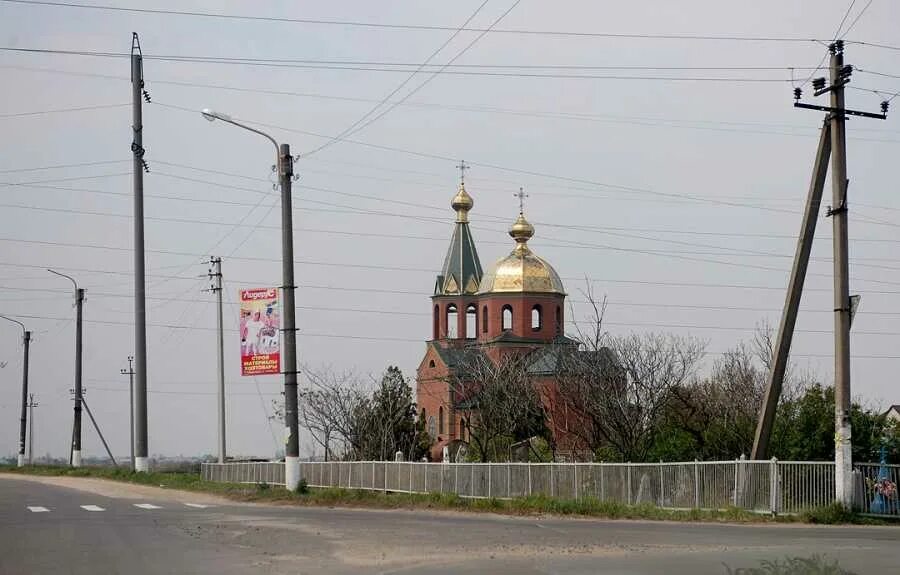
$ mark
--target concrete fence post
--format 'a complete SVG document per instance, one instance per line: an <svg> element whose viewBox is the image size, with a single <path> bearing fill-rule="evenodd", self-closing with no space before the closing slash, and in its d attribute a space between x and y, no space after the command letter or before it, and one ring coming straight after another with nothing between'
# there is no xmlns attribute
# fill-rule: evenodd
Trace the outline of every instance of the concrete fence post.
<svg viewBox="0 0 900 575"><path fill-rule="evenodd" d="M528 477L527 496L531 496L532 494L532 466L528 464L527 468L528 472Z"/></svg>
<svg viewBox="0 0 900 575"><path fill-rule="evenodd" d="M770 462L770 512L774 515L778 513L778 503L779 499L778 486L778 477L777 458L773 457Z"/></svg>
<svg viewBox="0 0 900 575"><path fill-rule="evenodd" d="M733 490L732 503L733 507L738 507L738 470L740 463L739 459L735 459L734 465L733 484Z"/></svg>
<svg viewBox="0 0 900 575"><path fill-rule="evenodd" d="M492 468L493 464L489 463L488 466L487 489L487 497L490 498L492 489L491 490Z"/></svg>
<svg viewBox="0 0 900 575"><path fill-rule="evenodd" d="M579 496L578 481L578 466L577 462L573 462L574 468L574 481L573 479L574 487L574 498L577 500Z"/></svg>
<svg viewBox="0 0 900 575"><path fill-rule="evenodd" d="M700 478L699 463L695 458L694 465L694 507L699 510L701 506L700 491Z"/></svg>
<svg viewBox="0 0 900 575"><path fill-rule="evenodd" d="M662 460L660 460L658 468L659 482L658 507L664 507L664 484L663 471L664 469Z"/></svg>
<svg viewBox="0 0 900 575"><path fill-rule="evenodd" d="M626 479L627 485L627 499L626 504L631 506L631 499L632 501L631 495L632 487L631 482L632 484L632 467L630 462L626 462L627 469Z"/></svg>

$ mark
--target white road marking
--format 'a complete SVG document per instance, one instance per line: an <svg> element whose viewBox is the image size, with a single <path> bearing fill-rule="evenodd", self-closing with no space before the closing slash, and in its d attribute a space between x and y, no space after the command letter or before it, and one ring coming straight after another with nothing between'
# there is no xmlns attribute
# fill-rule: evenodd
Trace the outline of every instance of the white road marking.
<svg viewBox="0 0 900 575"><path fill-rule="evenodd" d="M47 512L51 511L48 508L40 506L27 506L28 510L34 513Z"/></svg>
<svg viewBox="0 0 900 575"><path fill-rule="evenodd" d="M96 505L81 505L80 507L86 511L99 512L105 511L105 509Z"/></svg>
<svg viewBox="0 0 900 575"><path fill-rule="evenodd" d="M203 509L210 507L209 505L192 503L184 503L185 506L196 508Z"/></svg>
<svg viewBox="0 0 900 575"><path fill-rule="evenodd" d="M147 503L142 503L140 504L134 504L135 507L148 510L156 509L160 509L162 507Z"/></svg>

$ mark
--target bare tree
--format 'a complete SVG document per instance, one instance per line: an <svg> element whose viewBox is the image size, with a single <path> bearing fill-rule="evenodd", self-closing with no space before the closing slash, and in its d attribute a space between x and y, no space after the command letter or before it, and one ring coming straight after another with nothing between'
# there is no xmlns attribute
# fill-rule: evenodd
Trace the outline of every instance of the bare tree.
<svg viewBox="0 0 900 575"><path fill-rule="evenodd" d="M329 368L312 369L307 367L304 371L309 384L307 389L300 391L299 414L302 425L309 430L313 438L325 451L326 460L333 458L333 449L336 442L340 444L342 453L359 446L353 446L353 422L360 405L367 401L361 381L353 371L347 371L338 373Z"/></svg>
<svg viewBox="0 0 900 575"><path fill-rule="evenodd" d="M504 460L509 457L510 446L514 443L537 436L548 437L540 397L528 374L530 358L526 352L512 351L500 354L499 359L495 361L483 353L473 350L448 379L456 410L466 418L469 442L482 462Z"/></svg>
<svg viewBox="0 0 900 575"><path fill-rule="evenodd" d="M605 299L598 303L589 287L584 293L592 309L588 330L577 330L577 349L559 355L557 380L560 394L576 412L576 425L570 427L570 432L576 435L595 453L604 448L611 448L622 460L641 461L646 457L662 421L665 409L677 389L685 385L693 376L704 354L705 343L693 337L653 333L612 336L603 331L603 318L606 308Z"/></svg>

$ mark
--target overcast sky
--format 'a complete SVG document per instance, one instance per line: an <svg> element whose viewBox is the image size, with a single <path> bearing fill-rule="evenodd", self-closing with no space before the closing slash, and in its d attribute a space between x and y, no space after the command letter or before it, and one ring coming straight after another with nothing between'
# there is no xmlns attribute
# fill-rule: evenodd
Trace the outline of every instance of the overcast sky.
<svg viewBox="0 0 900 575"><path fill-rule="evenodd" d="M537 229L531 247L555 266L576 301L587 277L609 300L607 327L613 333L653 330L695 335L708 341L707 364L767 321L777 326L822 114L792 108L792 93L824 59L826 47L813 41L663 39L508 33L512 30L659 35L832 39L850 0L547 2L524 0L457 59L407 100L353 136L297 161L294 192L300 362L376 376L393 363L412 379L431 330L429 297L451 235L458 159L471 163L466 185L476 204L469 218L485 269L513 247L505 231L516 215L515 190L525 186L527 215ZM298 153L310 152L351 126L400 85L475 13L469 28L488 28L514 0L455 2L122 2L115 5L297 19L435 26L428 30L151 14L0 2L0 47L128 53L132 31L139 32L152 102L144 107L144 143L151 172L145 179L148 276L149 435L151 455L214 453L216 432L214 297L206 292L206 256L221 255L226 282L226 360L230 454L271 456L276 445L267 416L282 387L280 377L241 378L236 330L238 288L280 285L280 206L270 181L273 150L262 138L227 125L205 123L197 111L207 106L260 126ZM133 347L130 63L127 58L24 53L0 50L0 313L19 317L33 330L31 388L40 404L35 413L35 452L67 455L72 413L74 330L71 285L43 270L49 266L74 276L85 289L84 376L87 401L118 454L128 454L128 383L119 373ZM900 136L896 116L887 121L855 119L848 123L852 292L863 295L852 338L853 395L877 405L900 403L896 376L900 368L900 203L896 181ZM832 382L831 229L823 208L793 350L797 364ZM0 340L0 455L16 452L22 347L18 327L3 321ZM900 51L848 43L846 61L857 67L851 87L900 92ZM868 6L845 39L896 44L900 5L889 0L857 1L843 28ZM155 60L152 55L295 60L279 67ZM444 65L482 34L463 30L429 62ZM848 90L848 106L876 112L881 98L869 91ZM400 88L390 101L398 101L440 69L429 67ZM85 419L84 455L101 455L101 444ZM349 70L322 69L323 61L350 61ZM304 435L301 455L313 449Z"/></svg>

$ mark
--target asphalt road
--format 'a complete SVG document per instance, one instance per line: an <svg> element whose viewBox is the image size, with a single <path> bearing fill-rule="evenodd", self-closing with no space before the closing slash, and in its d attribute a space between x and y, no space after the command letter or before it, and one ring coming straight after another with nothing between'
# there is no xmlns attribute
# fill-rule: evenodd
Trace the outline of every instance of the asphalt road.
<svg viewBox="0 0 900 575"><path fill-rule="evenodd" d="M759 566L761 560L819 554L839 561L841 567L860 573L900 573L900 527L833 527L697 524L545 518L516 518L479 514L333 509L236 504L182 493L93 482L92 492L0 475L0 575L75 574L363 574L386 573L421 574L591 574L606 573L725 574L728 568Z"/></svg>

